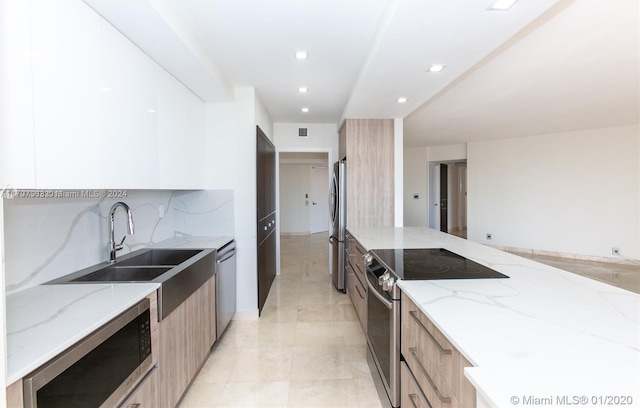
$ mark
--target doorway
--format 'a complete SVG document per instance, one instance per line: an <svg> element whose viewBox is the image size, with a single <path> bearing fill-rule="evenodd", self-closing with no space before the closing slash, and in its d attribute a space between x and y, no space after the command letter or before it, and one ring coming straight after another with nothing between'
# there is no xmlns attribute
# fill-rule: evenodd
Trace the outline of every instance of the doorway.
<svg viewBox="0 0 640 408"><path fill-rule="evenodd" d="M329 179L328 152L279 152L279 194L280 234L285 235L304 235L329 231L328 199L329 193Z"/></svg>
<svg viewBox="0 0 640 408"><path fill-rule="evenodd" d="M450 234L465 238L467 234L467 170L466 161L451 161L449 162L433 162L429 163L428 188L429 196L427 213L428 217L428 226L433 229L437 229Z"/></svg>

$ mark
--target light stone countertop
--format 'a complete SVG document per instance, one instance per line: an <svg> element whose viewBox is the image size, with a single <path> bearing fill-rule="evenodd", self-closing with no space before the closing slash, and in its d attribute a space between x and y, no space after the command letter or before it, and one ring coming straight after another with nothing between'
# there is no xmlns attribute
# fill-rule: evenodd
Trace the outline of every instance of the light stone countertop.
<svg viewBox="0 0 640 408"><path fill-rule="evenodd" d="M632 396L632 402L625 406L640 406L640 295L603 283L489 247L426 228L406 227L402 228L349 228L350 233L367 249L386 248L444 248L508 275L509 279L440 280L430 281L400 281L399 286L421 309L456 347L475 366L465 369L465 375L476 388L479 397L491 406L512 407L527 405L567 406L571 403L580 406L596 406L608 396Z"/></svg>
<svg viewBox="0 0 640 408"><path fill-rule="evenodd" d="M7 384L11 384L48 361L147 296L159 288L158 283L136 283L132 284L91 284L45 285L35 286L7 296L6 300L7 362Z"/></svg>
<svg viewBox="0 0 640 408"><path fill-rule="evenodd" d="M160 287L159 283L133 283L93 284L72 284L40 285L11 294L6 297L7 364L7 384L11 384L42 365L118 315ZM196 237L172 238L153 244L153 248L185 248L198 249L219 248L230 242L234 237Z"/></svg>
<svg viewBox="0 0 640 408"><path fill-rule="evenodd" d="M154 244L149 248L180 248L199 249L220 248L232 241L235 237L227 236L186 236L184 237L175 237L164 240Z"/></svg>

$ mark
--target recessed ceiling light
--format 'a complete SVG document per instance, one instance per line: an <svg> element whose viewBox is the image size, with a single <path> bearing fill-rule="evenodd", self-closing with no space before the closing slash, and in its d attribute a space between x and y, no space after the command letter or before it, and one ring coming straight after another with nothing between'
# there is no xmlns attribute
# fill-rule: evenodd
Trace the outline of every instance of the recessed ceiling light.
<svg viewBox="0 0 640 408"><path fill-rule="evenodd" d="M147 109L147 112L150 113L156 113L156 110L152 109Z"/></svg>
<svg viewBox="0 0 640 408"><path fill-rule="evenodd" d="M399 97L397 100L398 103L403 103L407 102L407 98L405 97Z"/></svg>
<svg viewBox="0 0 640 408"><path fill-rule="evenodd" d="M295 54L295 58L298 59L302 60L303 59L307 59L308 57L308 53L305 51L296 51Z"/></svg>
<svg viewBox="0 0 640 408"><path fill-rule="evenodd" d="M507 10L511 8L517 1L518 0L496 0L493 4L488 10Z"/></svg>
<svg viewBox="0 0 640 408"><path fill-rule="evenodd" d="M445 67L445 65L439 64L433 64L428 70L428 72L438 72L442 71Z"/></svg>
<svg viewBox="0 0 640 408"><path fill-rule="evenodd" d="M304 107L300 110L304 113L308 113L309 112L309 108L305 107Z"/></svg>
<svg viewBox="0 0 640 408"><path fill-rule="evenodd" d="M111 88L107 86L102 86L101 89L103 92L110 92L111 90Z"/></svg>
<svg viewBox="0 0 640 408"><path fill-rule="evenodd" d="M298 90L299 93L306 93L308 92L308 88L306 87L299 87Z"/></svg>

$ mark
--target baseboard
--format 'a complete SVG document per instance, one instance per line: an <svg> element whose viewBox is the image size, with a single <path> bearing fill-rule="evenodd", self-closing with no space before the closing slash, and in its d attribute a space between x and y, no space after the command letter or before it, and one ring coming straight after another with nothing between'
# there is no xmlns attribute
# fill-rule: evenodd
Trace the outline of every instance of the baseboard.
<svg viewBox="0 0 640 408"><path fill-rule="evenodd" d="M544 250L531 249L493 245L487 245L494 248L517 254L522 254L546 256L553 257L579 260L595 262L610 263L626 265L635 265L640 266L640 260L628 258L606 257L602 257L580 254L566 253Z"/></svg>
<svg viewBox="0 0 640 408"><path fill-rule="evenodd" d="M282 231L281 236L293 236L306 235L310 235L310 231L305 231L307 232L283 232Z"/></svg>

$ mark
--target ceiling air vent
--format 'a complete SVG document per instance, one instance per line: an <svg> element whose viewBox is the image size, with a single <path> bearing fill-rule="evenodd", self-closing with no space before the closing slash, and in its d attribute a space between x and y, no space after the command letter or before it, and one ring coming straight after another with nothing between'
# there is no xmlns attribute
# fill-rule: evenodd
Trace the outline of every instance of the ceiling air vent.
<svg viewBox="0 0 640 408"><path fill-rule="evenodd" d="M308 136L308 129L306 128L299 128L298 131L298 136L301 137L307 138Z"/></svg>

